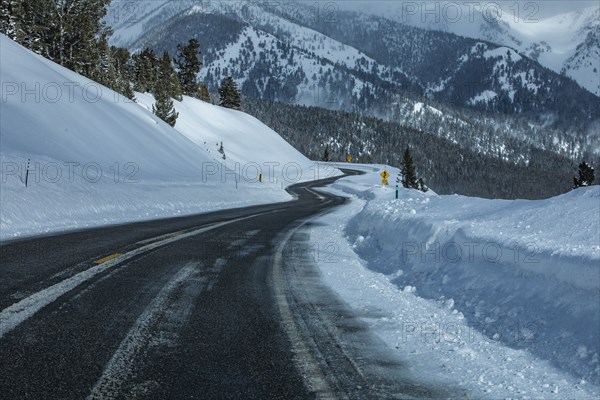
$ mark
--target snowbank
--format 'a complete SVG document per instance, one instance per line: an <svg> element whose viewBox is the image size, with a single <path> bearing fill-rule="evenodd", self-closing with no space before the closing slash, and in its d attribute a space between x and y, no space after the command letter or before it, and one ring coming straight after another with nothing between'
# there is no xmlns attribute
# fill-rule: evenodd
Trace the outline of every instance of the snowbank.
<svg viewBox="0 0 600 400"><path fill-rule="evenodd" d="M323 273L331 282L351 303L383 309L386 319L370 322L390 344L403 343L400 350L427 354L438 367L443 364L465 385L493 394L492 398L507 397L586 398L585 389L597 394L600 374L598 355L600 348L600 186L585 188L552 199L537 201L515 201L489 200L459 196L442 196L400 189L400 199L394 200L394 188L381 186L378 174L384 167L361 167L369 172L365 176L344 178L332 185L333 191L352 195L354 210L338 211L330 222L345 239L339 243L341 259L339 264L320 263ZM415 343L401 342L407 322L422 334L412 335ZM315 240L335 240L328 227L326 236L316 227L311 234ZM438 343L423 343L423 327L432 338L438 333ZM456 337L456 329L469 333L468 340L461 334ZM444 334L456 339L444 343ZM398 171L388 168L394 178Z"/></svg>
<svg viewBox="0 0 600 400"><path fill-rule="evenodd" d="M259 166L249 165L253 160L257 164L267 161L297 164L305 173L305 180L311 179L305 171L311 163L265 125L245 114L213 106L188 98L176 105L180 113L180 124L194 141L175 130L154 116L146 107L128 100L106 88L27 50L1 34L0 79L2 86L0 129L0 160L2 167L0 194L0 240L70 229L197 213L225 208L291 200L284 187L296 182L294 166L285 171L289 181L282 180L282 168L278 176L258 181ZM223 141L227 154L244 162L245 169L223 168L221 156L216 150L209 152L200 143L194 132L211 142ZM29 174L25 188L27 169Z"/></svg>

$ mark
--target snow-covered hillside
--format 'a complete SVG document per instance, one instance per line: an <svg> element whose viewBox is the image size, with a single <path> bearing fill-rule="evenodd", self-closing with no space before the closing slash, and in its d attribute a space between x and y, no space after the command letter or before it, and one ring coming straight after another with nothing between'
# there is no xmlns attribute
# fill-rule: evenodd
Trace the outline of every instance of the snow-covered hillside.
<svg viewBox="0 0 600 400"><path fill-rule="evenodd" d="M276 133L254 117L241 112L216 106L184 95L184 102L175 102L176 110L180 115L174 128L212 157L219 160L219 175L224 167L229 172L235 171L246 181L256 180L261 173L265 183L282 187L286 187L294 183L316 180L341 174L341 172L331 165L316 163L303 156ZM152 95L136 93L139 104L151 110L154 100ZM219 151L223 143L223 154Z"/></svg>
<svg viewBox="0 0 600 400"><path fill-rule="evenodd" d="M188 99L176 105L181 111L181 125L191 138L181 134L157 118L145 107L127 100L106 88L27 50L2 35L0 39L2 51L0 74L3 89L0 128L0 155L2 166L0 225L0 238L5 239L26 235L98 225L195 213L224 208L292 199L282 188L299 180L295 170L301 169L306 181L315 176L306 172L311 163L267 127L248 115ZM269 167L262 165L266 162L295 163L286 173L287 181L282 178L281 168L277 177L268 177ZM236 171L235 166L221 167L224 161L216 147L217 140L224 143L226 153L242 164ZM25 185L27 161L31 159L27 189ZM262 183L257 181L261 166L266 176Z"/></svg>
<svg viewBox="0 0 600 400"><path fill-rule="evenodd" d="M353 197L351 204L318 221L311 229L312 248L336 249L318 258L323 277L352 306L365 314L364 319L391 348L396 348L414 374L443 379L472 391L474 398L504 398L585 399L598 397L600 381L599 345L600 309L600 186L579 189L558 197L536 201L506 201L439 195L400 189L400 199L394 200L394 188L381 186L379 173L384 167L395 177L397 169L381 166L354 166L365 170L367 175L345 178L332 185L332 192Z"/></svg>

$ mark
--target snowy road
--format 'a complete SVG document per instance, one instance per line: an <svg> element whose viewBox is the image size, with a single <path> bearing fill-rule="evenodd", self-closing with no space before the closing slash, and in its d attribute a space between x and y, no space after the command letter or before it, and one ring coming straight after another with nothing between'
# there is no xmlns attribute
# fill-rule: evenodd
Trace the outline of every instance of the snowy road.
<svg viewBox="0 0 600 400"><path fill-rule="evenodd" d="M311 218L346 202L344 197L314 192L309 188L331 183L334 179L298 185L290 189L299 199L294 202L219 212L204 215L83 231L6 243L0 246L2 266L0 285L0 340L0 392L3 398L90 399L111 398L391 398L448 397L449 393L401 379L405 366L391 357L383 344L355 317L353 311L321 282L307 246L307 231ZM327 249L316 249L320 254L327 255Z"/></svg>

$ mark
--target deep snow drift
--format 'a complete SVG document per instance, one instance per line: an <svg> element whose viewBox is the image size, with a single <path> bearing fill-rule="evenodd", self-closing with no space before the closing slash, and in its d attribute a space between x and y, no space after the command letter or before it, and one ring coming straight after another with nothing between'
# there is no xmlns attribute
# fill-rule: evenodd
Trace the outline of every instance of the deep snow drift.
<svg viewBox="0 0 600 400"><path fill-rule="evenodd" d="M0 79L2 86L0 129L0 160L2 167L0 198L0 240L61 230L196 213L224 208L291 200L284 187L299 181L297 170L301 169L305 181L317 174L308 171L312 164L270 129L255 119L243 113L209 105L187 97L183 103L176 102L181 125L193 140L181 134L157 118L143 106L130 101L106 88L33 53L1 35ZM272 164L261 166L267 161L293 166L284 171L281 166L276 177L266 176L262 183L258 181L259 169L269 170ZM226 154L244 164L237 169L227 161L227 168L222 167L223 161L215 146L216 141L224 142ZM28 158L31 162L27 189L25 185ZM149 96L139 95L145 102ZM205 141L212 145L200 146Z"/></svg>
<svg viewBox="0 0 600 400"><path fill-rule="evenodd" d="M325 280L351 305L356 309L391 348L396 348L416 375L452 382L466 388L476 398L596 398L599 392L600 308L600 186L578 189L562 196L540 201L509 201L438 195L400 189L400 199L394 200L394 187L381 187L379 173L385 167L359 166L369 172L365 176L343 178L326 190L352 197L351 204L321 219L311 229L311 248L337 248L335 256L317 257ZM393 183L397 170L389 168Z"/></svg>

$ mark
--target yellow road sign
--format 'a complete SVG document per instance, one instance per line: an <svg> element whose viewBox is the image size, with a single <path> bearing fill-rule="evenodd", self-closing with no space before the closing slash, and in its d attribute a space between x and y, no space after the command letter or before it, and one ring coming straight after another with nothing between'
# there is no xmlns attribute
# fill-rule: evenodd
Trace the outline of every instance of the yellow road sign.
<svg viewBox="0 0 600 400"><path fill-rule="evenodd" d="M388 180L384 178L382 181L383 186L384 185L388 185Z"/></svg>
<svg viewBox="0 0 600 400"><path fill-rule="evenodd" d="M384 170L380 175L384 180L387 180L390 176L390 174L386 171L388 170Z"/></svg>

